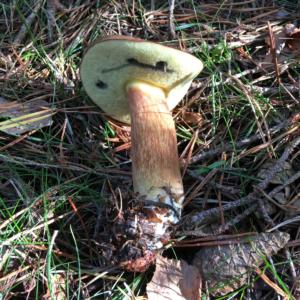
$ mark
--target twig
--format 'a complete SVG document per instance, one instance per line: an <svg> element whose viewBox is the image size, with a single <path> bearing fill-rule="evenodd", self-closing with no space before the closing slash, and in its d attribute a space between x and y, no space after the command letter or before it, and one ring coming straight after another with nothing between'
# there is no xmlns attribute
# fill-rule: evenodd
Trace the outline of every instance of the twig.
<svg viewBox="0 0 300 300"><path fill-rule="evenodd" d="M206 183L206 184L218 189L222 190L222 191L233 195L239 193L239 190L234 187L228 186L223 185L215 182L216 181L211 180ZM203 181L205 180L206 181L204 176L203 176L196 174L196 172L188 169L186 173L193 178L194 178L202 182Z"/></svg>
<svg viewBox="0 0 300 300"><path fill-rule="evenodd" d="M279 160L275 163L276 164L266 171L265 179L256 186L254 186L254 193L251 193L250 196L252 199L258 201L259 206L263 217L267 223L273 227L275 226L274 222L273 221L270 217L267 212L267 210L261 197L260 196L261 191L265 190L275 175L282 171L285 162L298 144L300 143L300 138L295 139L290 145L288 145Z"/></svg>
<svg viewBox="0 0 300 300"><path fill-rule="evenodd" d="M272 197L280 191L286 187L291 184L299 178L300 178L300 171L298 172L292 176L281 185L273 189L268 195L270 197Z"/></svg>
<svg viewBox="0 0 300 300"><path fill-rule="evenodd" d="M274 205L278 207L280 209L285 211L289 211L289 209L284 205L279 204L279 203L268 195L265 191L261 190L259 190L264 197L270 202Z"/></svg>
<svg viewBox="0 0 300 300"><path fill-rule="evenodd" d="M270 232L271 232L276 230L286 225L292 224L292 223L296 222L300 222L300 216L296 216L296 217L286 220L278 224L272 228L267 231Z"/></svg>
<svg viewBox="0 0 300 300"><path fill-rule="evenodd" d="M25 20L13 42L15 44L21 44L29 28L30 28L34 21L37 15L37 14L41 7L44 1L39 1L34 8L32 12Z"/></svg>
<svg viewBox="0 0 300 300"><path fill-rule="evenodd" d="M266 171L266 175L265 179L258 184L257 187L254 187L254 191L247 196L235 201L229 203L223 206L223 212L246 204L252 203L260 199L260 190L265 190L275 175L282 171L283 167L284 167L284 163L300 142L300 136L298 138L288 145L279 159L273 166ZM202 222L209 217L211 217L220 213L219 206L193 215L192 216L188 215L187 217L182 219L182 224L189 226L187 227L192 227L198 225ZM272 231L276 229L278 225L272 228Z"/></svg>
<svg viewBox="0 0 300 300"><path fill-rule="evenodd" d="M175 240L174 243L175 245L182 244L186 245L187 244L193 244L196 242L203 243L201 242L214 241L222 241L226 240L228 241L237 240L241 240L245 238L246 237L251 237L257 235L257 232L247 232L243 233L229 234L224 235L210 236L203 237L190 239L186 240ZM185 235L185 233L181 232L180 231L180 236Z"/></svg>
<svg viewBox="0 0 300 300"><path fill-rule="evenodd" d="M259 268L255 268L255 271L260 277L263 281L276 291L276 293L282 296L284 300L287 300L291 298L275 283L268 278L267 275L262 272Z"/></svg>
<svg viewBox="0 0 300 300"><path fill-rule="evenodd" d="M248 88L258 92L264 95L274 94L278 94L280 91L281 90L277 88L279 87L269 87L265 86L263 87L255 85L244 85ZM281 92L298 93L299 93L299 87L294 85L287 85L289 86L284 85L284 90Z"/></svg>
<svg viewBox="0 0 300 300"><path fill-rule="evenodd" d="M283 169L285 161L287 160L289 156L300 143L300 137L298 137L289 145L287 146L282 155L279 159L271 168L266 171L265 179L261 182L258 185L259 188L263 190L265 190L269 184L269 183L273 178L276 174L277 174Z"/></svg>
<svg viewBox="0 0 300 300"><path fill-rule="evenodd" d="M262 198L260 197L255 197L259 207L260 211L261 214L266 223L271 226L274 226L275 224L272 219L269 215L266 207ZM257 187L256 186L257 192L263 192L263 190L262 190Z"/></svg>
<svg viewBox="0 0 300 300"><path fill-rule="evenodd" d="M175 0L168 0L169 2L169 33L171 38L174 39L176 38L175 28L174 19L174 12L175 4Z"/></svg>
<svg viewBox="0 0 300 300"><path fill-rule="evenodd" d="M272 60L275 68L276 78L279 85L281 83L280 74L278 63L278 59L276 51L276 43L275 39L274 34L271 27L270 22L268 22L268 28L270 40L270 51L272 55Z"/></svg>
<svg viewBox="0 0 300 300"><path fill-rule="evenodd" d="M289 249L285 248L284 251L286 258L288 262L290 268L290 272L292 276L294 282L295 280L296 282L297 277L297 273L296 268L294 263L290 252Z"/></svg>
<svg viewBox="0 0 300 300"><path fill-rule="evenodd" d="M204 220L215 215L220 213L220 211L219 207L216 207L196 214L191 217L192 216L188 216L189 222L189 223L194 225L197 224L201 223ZM226 211L239 207L248 203L249 201L249 197L244 197L240 199L239 200L233 201L223 206L222 210L225 211Z"/></svg>
<svg viewBox="0 0 300 300"><path fill-rule="evenodd" d="M228 230L232 227L239 223L240 223L240 221L244 219L251 214L257 209L257 204L253 204L242 212L242 213L238 215L231 220L229 221L225 224L220 226L214 233L214 235L222 234L223 233Z"/></svg>
<svg viewBox="0 0 300 300"><path fill-rule="evenodd" d="M179 233L181 234L187 235L191 236L206 237L212 236L210 235L216 236L223 233L240 222L240 221L244 219L255 211L257 207L257 204L253 204L253 205L246 209L240 214L236 216L236 217L225 224L220 226L219 228L212 233L206 233L201 230L197 229L193 230L184 230ZM236 201L231 203L238 204L234 202L238 202ZM220 210L218 207L218 214ZM225 210L230 209L229 207ZM211 214L210 216L214 215L215 214ZM224 207L222 209L224 212ZM243 199L238 200L239 201Z"/></svg>
<svg viewBox="0 0 300 300"><path fill-rule="evenodd" d="M0 148L0 152L2 152L13 146L22 141L25 139L38 131L38 129L35 129L31 131L26 133L15 139L11 142L1 147Z"/></svg>
<svg viewBox="0 0 300 300"><path fill-rule="evenodd" d="M224 145L222 145L217 148L210 150L206 152L197 154L190 158L189 162L190 164L210 159L215 157L223 152L232 151L235 149L241 148L249 145L262 139L260 134L256 134L248 138L243 139L239 141L234 145L233 146L230 142ZM280 131L289 125L291 121L287 120L278 125L275 126L269 129L270 134L274 134ZM266 135L266 132L262 134ZM183 163L185 163L185 160L183 160Z"/></svg>
<svg viewBox="0 0 300 300"><path fill-rule="evenodd" d="M57 10L62 11L66 10L65 9L65 7L58 1L60 0L47 0L47 9L46 14L47 12L47 17L48 23L47 21L48 35L49 41L53 41L53 27L57 26L56 25L55 15Z"/></svg>

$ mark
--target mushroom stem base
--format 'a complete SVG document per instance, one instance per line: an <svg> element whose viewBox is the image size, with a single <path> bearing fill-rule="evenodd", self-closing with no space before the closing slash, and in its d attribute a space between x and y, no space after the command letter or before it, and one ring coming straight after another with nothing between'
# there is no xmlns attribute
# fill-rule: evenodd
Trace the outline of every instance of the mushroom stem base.
<svg viewBox="0 0 300 300"><path fill-rule="evenodd" d="M161 249L166 244L170 241L174 227L168 221L172 212L169 208L153 206L143 206L143 201L136 199L131 203L132 209L127 209L123 219L118 220L118 227L116 231L123 236L125 242L120 253L122 259L121 266L128 271L139 272L143 272L154 262L157 250ZM158 219L159 216L162 220Z"/></svg>

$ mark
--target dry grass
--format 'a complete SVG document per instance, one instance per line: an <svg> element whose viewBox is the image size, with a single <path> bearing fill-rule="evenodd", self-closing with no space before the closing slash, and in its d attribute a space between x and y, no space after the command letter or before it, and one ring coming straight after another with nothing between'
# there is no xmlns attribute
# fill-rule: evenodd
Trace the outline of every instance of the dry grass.
<svg viewBox="0 0 300 300"><path fill-rule="evenodd" d="M271 261L272 267L266 277L277 287L296 296L299 291L300 262L299 221L300 200L299 95L299 46L297 38L282 36L287 24L299 21L299 1L178 1L171 13L167 1L50 1L17 0L3 2L0 7L0 96L11 102L28 104L44 100L51 110L52 125L27 131L16 135L0 131L0 292L3 299L126 299L144 295L145 285L151 274L125 274L105 259L111 250L109 243L104 242L100 233L107 229L102 217L110 209L117 211L121 209L122 199L127 199L131 192L130 155L130 131L128 127L106 119L87 97L80 82L78 70L85 47L99 36L117 34L130 35L171 45L187 51L202 59L206 68L194 81L189 93L173 113L176 123L179 150L187 199L182 225L178 230L178 237L189 239L189 245L197 235L193 250L186 248L192 254L202 236L213 236L211 244L218 244L218 236L224 233L234 241L236 234L267 231L278 228L291 234L291 240L287 248ZM265 286L262 280L255 280L251 289L243 288L239 290L239 299L250 293L253 299L275 299L276 290ZM6 121L4 106L0 106L0 121ZM180 256L183 251L173 248Z"/></svg>

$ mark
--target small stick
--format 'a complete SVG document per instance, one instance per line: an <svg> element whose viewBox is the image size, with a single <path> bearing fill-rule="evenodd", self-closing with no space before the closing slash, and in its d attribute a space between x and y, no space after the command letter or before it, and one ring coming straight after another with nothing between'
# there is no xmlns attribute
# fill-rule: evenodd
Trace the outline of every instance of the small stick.
<svg viewBox="0 0 300 300"><path fill-rule="evenodd" d="M180 232L182 234L192 236L206 237L210 237L211 235L216 236L223 233L228 230L232 227L239 223L240 221L244 219L256 210L257 206L257 204L253 204L253 205L246 209L240 214L236 216L236 217L225 224L220 226L218 229L211 234L208 234L200 230L192 230L188 231L184 230ZM223 210L224 212L224 208L223 206Z"/></svg>
<svg viewBox="0 0 300 300"><path fill-rule="evenodd" d="M222 184L214 182L215 181L211 180L206 183L207 184L215 188L221 189L224 192L231 194L236 194L240 191L239 190L234 188L234 187L222 185ZM196 179L202 182L202 181L206 180L206 177L196 174L197 173L191 170L187 170L187 174L191 176L191 177Z"/></svg>
<svg viewBox="0 0 300 300"><path fill-rule="evenodd" d="M218 207L214 207L216 208L212 208L205 211L203 211L192 216L188 216L189 222L191 224L198 224L209 217L213 216L220 213L220 208ZM247 196L235 201L229 203L223 206L223 208L222 208L224 212L241 206L247 204L249 201L249 197Z"/></svg>
<svg viewBox="0 0 300 300"><path fill-rule="evenodd" d="M286 300L290 299L288 295L275 283L268 278L266 274L258 268L255 268L255 271L265 283L275 290L277 294L278 294L283 297L284 300Z"/></svg>
<svg viewBox="0 0 300 300"><path fill-rule="evenodd" d="M192 244L196 242L202 243L200 242L214 241L218 241L227 240L231 241L235 239L236 240L240 240L246 237L249 237L257 235L257 232L244 232L246 233L227 234L226 235L208 236L204 237L196 238L189 240L178 240L174 241L174 243L175 245L180 244ZM185 234L181 232L180 235L181 236Z"/></svg>
<svg viewBox="0 0 300 300"><path fill-rule="evenodd" d="M287 160L289 156L300 143L300 137L298 137L289 145L287 146L282 155L276 163L269 169L266 172L265 179L257 185L260 189L265 190L267 187L269 183L277 173L278 173L283 169L285 161Z"/></svg>
<svg viewBox="0 0 300 300"><path fill-rule="evenodd" d="M210 150L206 152L195 155L188 160L190 164L210 159L215 157L223 152L226 152L234 150L234 146L230 143L228 143L215 149ZM256 134L252 136L241 140L236 143L235 148L241 148L245 146L247 146L253 143L261 140L261 134ZM284 122L269 129L270 133L270 134L274 134L278 132L289 125L290 124L290 120L288 120ZM266 132L262 134L266 135ZM183 163L185 163L185 160L183 160Z"/></svg>
<svg viewBox="0 0 300 300"><path fill-rule="evenodd" d="M292 276L294 282L295 280L296 282L297 277L297 273L295 265L291 256L291 254L289 250L290 249L284 248L284 252L290 268L290 272Z"/></svg>
<svg viewBox="0 0 300 300"><path fill-rule="evenodd" d="M28 30L28 28L30 28L34 21L37 15L37 14L41 7L43 3L43 1L39 1L37 5L34 8L32 12L25 20L13 42L15 44L21 44L25 37Z"/></svg>
<svg viewBox="0 0 300 300"><path fill-rule="evenodd" d="M298 172L289 178L284 182L285 183L273 189L268 195L270 197L272 197L280 191L297 180L298 179L300 178L300 171Z"/></svg>
<svg viewBox="0 0 300 300"><path fill-rule="evenodd" d="M174 19L174 12L175 4L175 0L169 0L169 33L171 38L174 39L176 38L175 28Z"/></svg>
<svg viewBox="0 0 300 300"><path fill-rule="evenodd" d="M225 220L224 213L222 209L222 199L220 189L217 193L218 205L220 209L220 218L222 226L226 225L225 224ZM220 178L219 184L223 185L222 184L224 179L224 174L222 171ZM222 160L226 160L227 156L226 157L226 153L223 152L222 155Z"/></svg>
<svg viewBox="0 0 300 300"><path fill-rule="evenodd" d="M266 222L268 224L273 227L275 224L272 219L269 215L263 200L261 197L257 197L256 200L257 200L260 211L263 218ZM257 189L258 191L260 190L258 189Z"/></svg>
<svg viewBox="0 0 300 300"><path fill-rule="evenodd" d="M274 34L271 27L270 22L268 22L268 28L270 39L270 51L272 55L272 60L274 64L275 69L276 77L278 84L281 84L280 73L278 65L278 59L276 51L276 43L275 39Z"/></svg>
<svg viewBox="0 0 300 300"><path fill-rule="evenodd" d="M282 155L276 163L271 168L266 171L266 178L258 184L254 191L247 196L235 201L229 203L223 206L223 211L226 211L247 204L251 203L255 201L260 197L259 192L261 190L265 190L274 176L282 170L284 166L284 163L300 142L300 136L290 144L288 145ZM207 218L215 215L220 213L219 206L211 209L195 214L191 216L188 215L182 222L188 224L188 227L192 227L192 226L200 223Z"/></svg>
<svg viewBox="0 0 300 300"><path fill-rule="evenodd" d="M297 217L294 217L290 219L288 219L278 224L274 227L266 231L271 232L277 230L282 227L293 223L295 222L299 222L300 220L300 216L295 216Z"/></svg>
<svg viewBox="0 0 300 300"><path fill-rule="evenodd" d="M60 0L47 0L47 15L48 23L47 21L48 33L49 41L53 41L53 27L57 25L56 24L55 15L57 10L62 11L64 11L66 8L58 1Z"/></svg>
<svg viewBox="0 0 300 300"><path fill-rule="evenodd" d="M256 186L254 186L255 191L249 195L254 200L258 201L258 204L261 211L262 215L267 223L273 227L275 226L274 222L273 221L268 214L262 199L259 194L260 193L266 189L270 182L274 177L277 174L282 171L285 162L288 158L289 156L297 146L300 142L300 138L295 139L292 143L288 145L279 159L275 164L275 165L270 168L266 171L266 174L265 179Z"/></svg>
<svg viewBox="0 0 300 300"><path fill-rule="evenodd" d="M244 219L251 214L257 209L257 204L254 204L249 207L250 208L245 209L242 213L238 215L234 218L226 223L227 224L222 225L218 228L214 234L215 235L221 234L228 230L232 227L239 223L240 221Z"/></svg>

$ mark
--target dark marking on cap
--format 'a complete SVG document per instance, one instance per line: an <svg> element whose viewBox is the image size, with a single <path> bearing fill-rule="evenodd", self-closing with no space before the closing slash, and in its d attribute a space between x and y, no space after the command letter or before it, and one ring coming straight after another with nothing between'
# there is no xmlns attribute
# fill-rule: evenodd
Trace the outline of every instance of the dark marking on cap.
<svg viewBox="0 0 300 300"><path fill-rule="evenodd" d="M167 72L168 69L167 68L168 65L167 62L163 61L158 61L155 66L157 70L160 70L164 72Z"/></svg>
<svg viewBox="0 0 300 300"><path fill-rule="evenodd" d="M131 65L137 66L146 69L150 69L156 71L160 71L168 73L173 73L174 71L167 68L168 65L167 62L163 61L158 61L154 66L152 65L140 62L134 58L130 58L126 61Z"/></svg>
<svg viewBox="0 0 300 300"><path fill-rule="evenodd" d="M133 66L145 69L149 69L149 70L162 72L169 73L173 73L174 71L175 70L168 69L167 66L168 66L167 62L163 61L159 61L154 65L152 65L141 62L134 58L128 58L126 61L126 63L117 67L102 70L102 73L107 73L113 71L117 71L124 68L128 67Z"/></svg>
<svg viewBox="0 0 300 300"><path fill-rule="evenodd" d="M101 89L105 89L108 88L108 85L104 82L100 80L99 79L96 83L96 86Z"/></svg>

